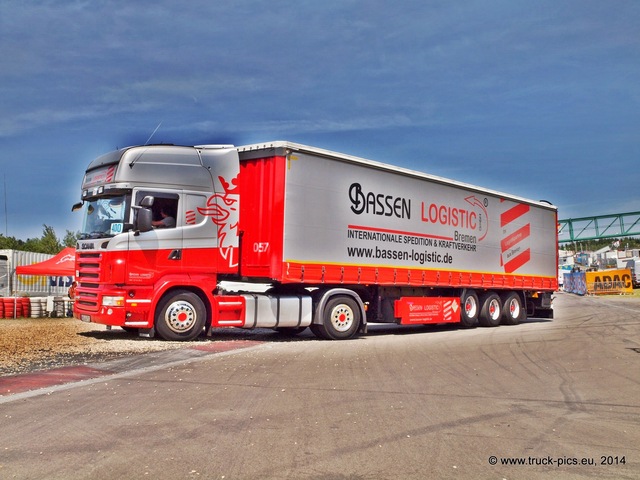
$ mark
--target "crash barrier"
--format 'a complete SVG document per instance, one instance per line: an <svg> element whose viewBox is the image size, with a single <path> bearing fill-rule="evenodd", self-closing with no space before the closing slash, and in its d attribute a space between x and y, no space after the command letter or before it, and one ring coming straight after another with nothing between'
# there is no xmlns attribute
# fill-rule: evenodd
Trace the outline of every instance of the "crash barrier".
<svg viewBox="0 0 640 480"><path fill-rule="evenodd" d="M29 317L33 318L46 317L65 317L69 316L74 302L67 297L56 297L50 296L48 297L4 297L0 298L0 318L25 318Z"/></svg>
<svg viewBox="0 0 640 480"><path fill-rule="evenodd" d="M30 300L28 297L5 297L1 299L0 304L1 313L0 317L5 318L19 318L29 316L31 311Z"/></svg>
<svg viewBox="0 0 640 480"><path fill-rule="evenodd" d="M580 295L584 295L587 294L587 288L586 281L585 272L572 272L570 273L565 273L564 276L563 287L564 291Z"/></svg>
<svg viewBox="0 0 640 480"><path fill-rule="evenodd" d="M615 294L619 295L626 294L633 294L633 289L631 273L629 269L623 269L619 270L611 270L592 272L586 272L585 276L588 295L609 294L607 295Z"/></svg>

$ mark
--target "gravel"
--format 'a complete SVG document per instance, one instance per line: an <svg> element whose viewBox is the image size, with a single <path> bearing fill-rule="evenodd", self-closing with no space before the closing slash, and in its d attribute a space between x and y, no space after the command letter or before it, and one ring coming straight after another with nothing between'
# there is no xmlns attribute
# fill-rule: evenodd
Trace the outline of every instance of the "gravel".
<svg viewBox="0 0 640 480"><path fill-rule="evenodd" d="M158 339L143 338L115 327L110 331L103 325L84 323L74 318L38 318L4 319L0 318L0 376L14 375L65 366L97 362L128 355L183 348L193 346L194 342L170 342ZM195 342L209 343L210 339L202 337Z"/></svg>

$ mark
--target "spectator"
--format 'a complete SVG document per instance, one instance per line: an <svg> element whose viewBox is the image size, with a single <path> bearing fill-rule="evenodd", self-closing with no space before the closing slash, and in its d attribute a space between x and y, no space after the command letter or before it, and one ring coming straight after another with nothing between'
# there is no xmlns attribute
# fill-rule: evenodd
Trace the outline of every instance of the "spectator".
<svg viewBox="0 0 640 480"><path fill-rule="evenodd" d="M77 286L77 282L75 281L73 281L73 282L69 288L68 290L68 294L69 298L73 300L75 297L76 290Z"/></svg>

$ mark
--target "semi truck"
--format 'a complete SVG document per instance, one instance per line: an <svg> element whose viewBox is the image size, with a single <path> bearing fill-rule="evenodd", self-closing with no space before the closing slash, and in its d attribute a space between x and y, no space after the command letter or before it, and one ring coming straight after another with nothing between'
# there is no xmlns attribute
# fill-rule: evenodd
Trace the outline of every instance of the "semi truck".
<svg viewBox="0 0 640 480"><path fill-rule="evenodd" d="M308 328L321 339L348 339L367 332L368 324L389 323L404 325L457 323L466 328L518 323L530 316L553 318L552 293L558 288L557 208L548 202L531 200L354 156L286 141L276 141L243 146L219 145L182 146L166 145L133 146L108 153L90 162L82 181L81 200L73 209L84 209L83 225L77 246L75 318L169 340L191 340L221 327L274 329L284 334L296 334Z"/></svg>

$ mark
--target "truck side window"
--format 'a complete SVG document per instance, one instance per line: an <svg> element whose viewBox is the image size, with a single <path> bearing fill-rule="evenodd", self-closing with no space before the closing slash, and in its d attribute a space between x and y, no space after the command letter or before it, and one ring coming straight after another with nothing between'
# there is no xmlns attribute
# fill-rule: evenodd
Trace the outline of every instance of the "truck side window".
<svg viewBox="0 0 640 480"><path fill-rule="evenodd" d="M153 218L152 225L156 228L175 228L177 224L177 216L179 196L176 194L171 194L162 192L144 191L139 191L136 196L137 204L146 196L154 196L154 202L152 208Z"/></svg>
<svg viewBox="0 0 640 480"><path fill-rule="evenodd" d="M151 224L156 228L172 228L176 227L176 221L177 201L167 201L163 199L156 199L153 209L154 215L154 219ZM156 203L160 204L157 207Z"/></svg>

